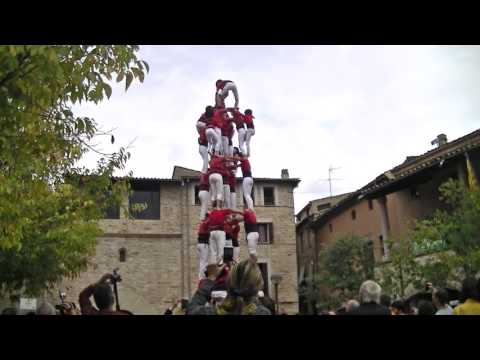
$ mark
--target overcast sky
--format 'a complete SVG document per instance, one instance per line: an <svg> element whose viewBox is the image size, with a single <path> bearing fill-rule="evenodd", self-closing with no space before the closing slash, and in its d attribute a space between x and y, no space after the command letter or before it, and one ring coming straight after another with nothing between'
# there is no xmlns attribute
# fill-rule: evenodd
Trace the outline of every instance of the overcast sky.
<svg viewBox="0 0 480 360"><path fill-rule="evenodd" d="M331 176L340 179L332 183L333 195L356 190L382 173L404 161L407 156L421 154L431 149L430 141L443 132L450 141L480 128L480 46L142 46L138 57L149 62L150 71L142 85L136 81L126 93L123 84L113 86L113 94L109 101L75 108L77 115L93 117L105 129L115 128L116 143L112 146L106 137L98 149L113 151L135 139L127 169L139 177L171 177L174 164L200 170L202 162L199 154L195 124L205 107L214 102L215 82L218 78L233 80L238 86L241 110L252 108L255 116L256 135L252 139L251 163L254 177L280 177L281 169L287 168L291 176L302 180L295 192L295 208L298 212L309 200L329 196L328 166L339 167ZM86 157L84 164L95 164L93 154ZM234 103L231 93L226 101L228 107Z"/></svg>

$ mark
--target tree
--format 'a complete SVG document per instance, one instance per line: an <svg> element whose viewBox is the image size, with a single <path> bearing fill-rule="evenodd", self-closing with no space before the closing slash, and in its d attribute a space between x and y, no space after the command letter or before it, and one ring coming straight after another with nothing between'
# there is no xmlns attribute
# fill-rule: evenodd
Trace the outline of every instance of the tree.
<svg viewBox="0 0 480 360"><path fill-rule="evenodd" d="M469 189L460 181L451 179L440 186L441 199L446 205L446 209L438 209L431 218L417 222L415 227L410 236L417 249L417 253L434 254L424 264L420 264L421 276L429 281L445 282L449 280L456 281L468 276L475 276L480 270L480 191L477 186ZM432 281L432 277L437 278Z"/></svg>
<svg viewBox="0 0 480 360"><path fill-rule="evenodd" d="M321 282L325 287L329 289L330 297L327 301L331 304L336 305L340 302L357 296L359 288L363 281L374 278L374 262L372 244L368 239L354 235L347 235L337 239L327 246L320 252L319 260L321 270L319 276Z"/></svg>
<svg viewBox="0 0 480 360"><path fill-rule="evenodd" d="M76 164L86 152L96 150L91 141L97 136L108 135L114 143L113 134L101 131L95 119L74 116L71 105L84 101L97 103L111 96L112 89L108 82L115 76L117 82L125 81L126 91L135 77L142 82L149 65L135 56L139 46L57 46L23 46L0 46L0 276L0 292L7 294L23 291L30 295L37 295L65 277L74 277L86 268L89 256L94 252L96 238L101 232L98 226L98 221L109 206L118 205L126 189L126 181L111 182L111 178L115 169L123 169L130 155L124 147L112 154L102 154L95 169L78 168Z"/></svg>

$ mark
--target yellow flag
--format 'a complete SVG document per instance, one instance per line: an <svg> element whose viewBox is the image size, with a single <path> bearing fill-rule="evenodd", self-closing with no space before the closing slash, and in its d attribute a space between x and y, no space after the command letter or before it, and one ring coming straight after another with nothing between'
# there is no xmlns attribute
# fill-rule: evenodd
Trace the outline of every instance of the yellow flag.
<svg viewBox="0 0 480 360"><path fill-rule="evenodd" d="M478 188L478 184L476 179L474 169L472 165L469 157L467 153L466 156L466 161L468 177L468 184L470 189L476 189Z"/></svg>

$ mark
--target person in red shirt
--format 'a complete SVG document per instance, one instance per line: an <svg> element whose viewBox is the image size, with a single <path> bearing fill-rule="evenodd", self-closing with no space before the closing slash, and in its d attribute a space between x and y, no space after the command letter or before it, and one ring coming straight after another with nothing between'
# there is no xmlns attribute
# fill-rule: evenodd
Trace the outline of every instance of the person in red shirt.
<svg viewBox="0 0 480 360"><path fill-rule="evenodd" d="M257 246L259 237L257 221L255 211L249 209L245 209L243 213L237 212L232 212L235 214L241 215L243 219L239 220L244 222L245 231L248 249L250 257L253 261L257 262Z"/></svg>
<svg viewBox="0 0 480 360"><path fill-rule="evenodd" d="M238 136L238 144L240 151L244 154L246 154L246 146L245 142L246 138L245 117L241 112L235 109L231 109L231 111L236 128Z"/></svg>
<svg viewBox="0 0 480 360"><path fill-rule="evenodd" d="M250 157L251 153L250 148L250 142L253 135L255 135L255 130L253 121L254 117L251 109L247 109L246 111L245 109L245 115L244 117L247 128L246 132L246 136L245 140L247 149L246 156Z"/></svg>
<svg viewBox="0 0 480 360"><path fill-rule="evenodd" d="M225 226L225 222L227 218L233 211L229 209L218 209L214 208L209 214L209 229L210 233L209 242L209 264L214 264L216 263L221 264L223 260L224 251L226 239Z"/></svg>
<svg viewBox="0 0 480 360"><path fill-rule="evenodd" d="M199 178L199 190L198 197L200 201L200 220L202 221L205 219L210 201L210 193L209 191L210 187L209 180L209 176L206 172L205 174L202 173Z"/></svg>
<svg viewBox="0 0 480 360"><path fill-rule="evenodd" d="M228 95L229 91L232 91L234 95L235 99L235 108L239 108L239 97L237 88L234 82L230 80L222 80L220 79L216 81L216 95L215 99L216 101L216 105L224 105L224 101L225 99Z"/></svg>
<svg viewBox="0 0 480 360"><path fill-rule="evenodd" d="M243 177L242 185L244 198L246 204L249 209L253 210L254 206L253 200L251 194L253 187L253 180L250 163L247 157L240 153L239 153L238 149L235 149L235 155L233 159L239 162L239 165L241 169Z"/></svg>
<svg viewBox="0 0 480 360"><path fill-rule="evenodd" d="M199 280L205 279L205 274L206 268L208 264L209 244L210 233L209 226L209 219L207 214L206 219L202 221L199 225L198 230L198 238L197 251L199 263Z"/></svg>
<svg viewBox="0 0 480 360"><path fill-rule="evenodd" d="M213 154L210 161L209 168L207 172L209 179L211 200L214 207L221 208L223 207L224 183L224 177L226 182L226 178L228 175L228 170L226 166L227 159L222 156Z"/></svg>
<svg viewBox="0 0 480 360"><path fill-rule="evenodd" d="M199 136L198 140L199 146L199 153L202 158L203 162L203 164L201 172L205 174L207 172L208 168L208 143L206 135L206 127L204 127L199 129Z"/></svg>
<svg viewBox="0 0 480 360"><path fill-rule="evenodd" d="M206 121L206 137L208 142L216 154L221 154L223 149L222 146L221 129L223 125L223 117L226 112L226 109L212 108L205 112Z"/></svg>
<svg viewBox="0 0 480 360"><path fill-rule="evenodd" d="M238 236L240 229L239 222L234 215L228 221L227 219L225 226L227 239L229 239L229 235L231 240L231 244L233 247L233 258L234 262L238 263L240 259L240 249L238 241Z"/></svg>
<svg viewBox="0 0 480 360"><path fill-rule="evenodd" d="M223 121L221 131L222 138L223 154L227 156L232 156L229 151L230 147L231 138L233 135L233 118L229 118L226 112L223 119Z"/></svg>

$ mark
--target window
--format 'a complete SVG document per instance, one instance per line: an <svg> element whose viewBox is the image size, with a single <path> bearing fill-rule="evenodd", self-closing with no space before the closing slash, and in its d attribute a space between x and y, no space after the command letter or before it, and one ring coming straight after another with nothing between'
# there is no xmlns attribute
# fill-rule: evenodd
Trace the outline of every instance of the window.
<svg viewBox="0 0 480 360"><path fill-rule="evenodd" d="M195 185L194 189L195 205L201 205L199 197L199 186L197 185Z"/></svg>
<svg viewBox="0 0 480 360"><path fill-rule="evenodd" d="M121 262L125 262L126 260L126 252L127 254L126 248L123 247L119 249L119 261Z"/></svg>
<svg viewBox="0 0 480 360"><path fill-rule="evenodd" d="M129 197L130 212L135 219L139 219L156 220L160 219L160 192L157 184L146 183L144 184L134 184L132 193ZM132 211L135 204L142 204L147 206L145 210L139 211Z"/></svg>
<svg viewBox="0 0 480 360"><path fill-rule="evenodd" d="M374 200L370 199L369 198L368 203L369 210L373 210L373 201Z"/></svg>
<svg viewBox="0 0 480 360"><path fill-rule="evenodd" d="M271 223L258 223L259 240L258 241L259 244L269 244L273 243L273 224Z"/></svg>
<svg viewBox="0 0 480 360"><path fill-rule="evenodd" d="M329 225L329 229L332 234L333 231L333 227L331 223Z"/></svg>
<svg viewBox="0 0 480 360"><path fill-rule="evenodd" d="M275 204L274 188L272 187L265 187L263 188L264 200L264 205L267 206L274 206Z"/></svg>
<svg viewBox="0 0 480 360"><path fill-rule="evenodd" d="M351 213L352 220L356 220L356 210L352 210Z"/></svg>
<svg viewBox="0 0 480 360"><path fill-rule="evenodd" d="M326 204L321 204L317 206L317 209L319 212L325 210L329 209L331 207L331 203L324 203Z"/></svg>

